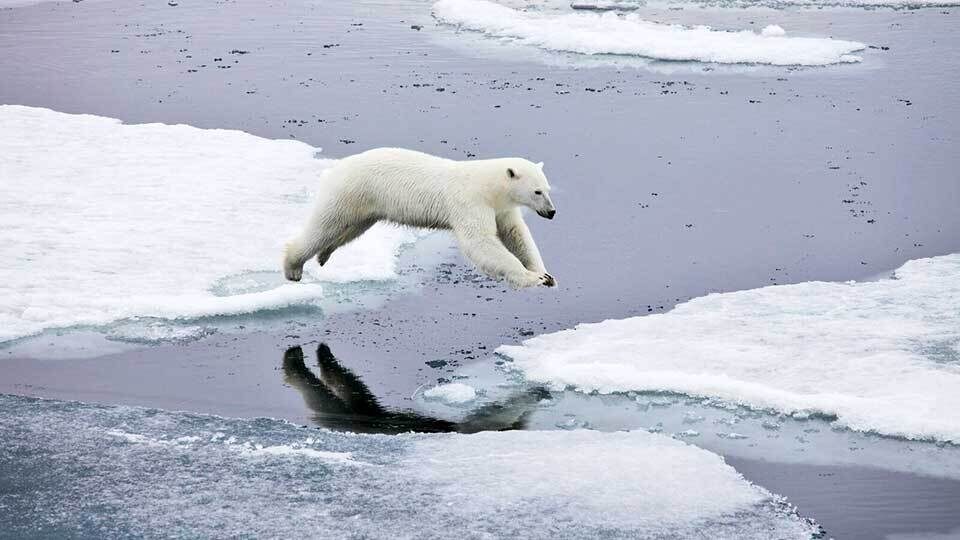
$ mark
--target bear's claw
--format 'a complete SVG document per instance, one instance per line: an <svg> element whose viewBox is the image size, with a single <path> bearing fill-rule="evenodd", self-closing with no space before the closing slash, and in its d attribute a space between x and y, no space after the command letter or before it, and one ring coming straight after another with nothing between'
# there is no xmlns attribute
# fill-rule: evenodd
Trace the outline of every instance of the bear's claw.
<svg viewBox="0 0 960 540"><path fill-rule="evenodd" d="M542 278L542 285L549 287L556 287L557 283L556 279L550 274L545 272Z"/></svg>
<svg viewBox="0 0 960 540"><path fill-rule="evenodd" d="M287 267L284 272L287 280L298 282L302 279L302 268L299 269Z"/></svg>

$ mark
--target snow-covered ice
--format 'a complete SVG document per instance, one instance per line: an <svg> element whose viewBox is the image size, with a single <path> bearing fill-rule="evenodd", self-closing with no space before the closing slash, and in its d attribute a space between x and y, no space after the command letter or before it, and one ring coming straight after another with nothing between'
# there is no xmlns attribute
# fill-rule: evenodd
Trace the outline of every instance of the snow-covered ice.
<svg viewBox="0 0 960 540"><path fill-rule="evenodd" d="M0 395L0 478L17 478L0 496L8 534L26 536L41 529L48 536L133 537L197 537L353 537L382 538L447 536L453 526L461 537L614 537L809 538L817 529L776 496L746 481L717 455L664 436L643 432L488 432L472 435L444 434L364 435L309 429L269 419L240 420L151 409L100 406Z"/></svg>
<svg viewBox="0 0 960 540"><path fill-rule="evenodd" d="M434 16L441 22L543 49L592 55L604 54L637 56L667 61L695 61L730 64L751 63L759 64L816 66L860 61L860 57L851 54L865 48L863 43L828 38L787 36L776 32L758 33L748 30L732 32L712 29L706 26L687 27L646 21L635 14L620 16L614 13L553 13L519 10L485 0L440 0L433 5Z"/></svg>
<svg viewBox="0 0 960 540"><path fill-rule="evenodd" d="M471 386L461 383L449 383L435 386L427 390L423 394L425 398L436 400L451 404L457 404L469 402L475 400L477 396L476 390Z"/></svg>
<svg viewBox="0 0 960 540"><path fill-rule="evenodd" d="M312 196L320 185L319 174L334 162L316 157L319 150L299 141L263 139L243 132L158 124L127 125L110 118L59 113L45 109L8 105L0 107L0 259L0 342L38 333L46 329L79 326L98 326L133 317L180 319L239 314L314 302L324 294L321 283L395 279L398 247L416 237L412 230L380 225L338 252L322 270L314 261L306 266L310 283L284 284L279 269L283 243L296 231L309 211ZM245 283L239 295L223 283Z"/></svg>
<svg viewBox="0 0 960 540"><path fill-rule="evenodd" d="M771 37L782 36L786 35L786 31L782 27L778 25L766 25L761 31L761 35Z"/></svg>
<svg viewBox="0 0 960 540"><path fill-rule="evenodd" d="M528 380L543 382L554 388L572 387L587 392L666 391L714 398L801 417L817 414L836 417L835 424L857 430L908 438L960 442L960 337L960 254L908 261L890 279L844 283L810 282L704 296L680 305L668 313L579 325L575 328L530 339L519 346L502 346L497 351L515 360L513 364Z"/></svg>

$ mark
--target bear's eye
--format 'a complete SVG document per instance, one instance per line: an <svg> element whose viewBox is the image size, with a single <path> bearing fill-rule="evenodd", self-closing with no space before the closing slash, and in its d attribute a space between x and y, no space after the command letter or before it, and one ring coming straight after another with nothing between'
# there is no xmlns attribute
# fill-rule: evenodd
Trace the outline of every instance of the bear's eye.
<svg viewBox="0 0 960 540"><path fill-rule="evenodd" d="M544 193L540 190L536 190L534 193L537 195L541 195Z"/></svg>

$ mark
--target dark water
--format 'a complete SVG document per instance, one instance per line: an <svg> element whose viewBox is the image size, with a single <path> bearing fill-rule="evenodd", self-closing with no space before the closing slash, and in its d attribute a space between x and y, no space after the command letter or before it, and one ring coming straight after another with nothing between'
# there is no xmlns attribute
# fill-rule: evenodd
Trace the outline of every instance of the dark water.
<svg viewBox="0 0 960 540"><path fill-rule="evenodd" d="M900 534L922 533L918 538L957 538L959 532L956 516L960 497L960 481L925 477L864 467L789 464L727 457L727 461L747 478L762 479L762 484L773 492L790 494L790 501L808 515L816 516L819 523L826 524L827 534L835 538L882 538Z"/></svg>
<svg viewBox="0 0 960 540"><path fill-rule="evenodd" d="M624 62L535 53L480 41L435 26L425 2L146 4L104 1L50 4L0 11L0 101L145 122L186 123L201 127L241 129L263 137L304 139L334 158L378 146L406 146L454 158L518 155L545 162L559 212L554 221L528 219L558 289L515 292L476 277L450 245L441 250L449 262L425 270L406 258L404 272L418 276L420 291L396 295L377 310L290 317L281 331L224 333L189 344L169 344L99 356L96 343L86 359L52 360L70 336L49 335L5 349L0 392L196 411L243 417L268 416L361 432L452 431L523 428L531 422L530 404L544 397L538 389L464 419L434 418L411 410L418 387L451 378L462 367L488 362L495 346L586 322L667 310L679 301L713 292L811 280L859 279L887 271L910 259L960 251L959 91L960 41L955 10L652 12L661 20L726 23L734 27L786 21L798 32L833 35L887 48L864 51L864 64L812 69L723 68L706 71L700 65ZM947 531L960 525L957 481L861 466L787 465L742 458L734 464L750 479L792 500L839 538L873 538L904 531Z"/></svg>

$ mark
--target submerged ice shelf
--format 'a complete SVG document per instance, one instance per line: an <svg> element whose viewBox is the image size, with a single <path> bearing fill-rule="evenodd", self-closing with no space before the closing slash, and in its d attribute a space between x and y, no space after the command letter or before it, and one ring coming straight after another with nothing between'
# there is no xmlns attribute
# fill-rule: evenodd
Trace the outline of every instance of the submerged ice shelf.
<svg viewBox="0 0 960 540"><path fill-rule="evenodd" d="M304 428L268 419L239 420L150 409L99 406L0 395L0 436L6 442L0 452L0 481L13 488L0 493L0 505L9 517L5 532L29 536L36 533L118 537L183 536L241 536L314 537L330 535L387 538L442 535L454 526L463 536L580 537L612 536L653 537L666 535L723 538L808 538L819 529L767 490L747 482L718 456L664 436L643 432L488 432L472 435L359 435Z"/></svg>
<svg viewBox="0 0 960 540"><path fill-rule="evenodd" d="M471 402L476 399L477 395L476 390L471 386L460 383L449 383L435 386L423 392L423 396L428 399L437 400L449 404L459 404Z"/></svg>
<svg viewBox="0 0 960 540"><path fill-rule="evenodd" d="M425 391L413 396L417 414L456 423L463 429L501 429L505 426L535 430L568 430L587 429L600 431L645 430L680 439L723 456L772 462L821 466L854 466L960 481L960 445L927 441L911 441L848 429L821 415L803 413L788 414L735 404L725 400L658 391L629 391L610 394L551 389L525 379L508 358L475 362L443 373L443 378L475 388L476 398L467 405L447 403L428 398Z"/></svg>
<svg viewBox="0 0 960 540"><path fill-rule="evenodd" d="M875 281L838 283L811 282L712 295L691 300L666 313L591 324L526 340L522 345L499 347L498 352L511 358L514 366L524 377L556 389L571 387L586 392L664 391L711 398L800 417L816 414L830 417L837 426L898 437L960 443L960 327L960 254L910 261L895 271L893 278Z"/></svg>
<svg viewBox="0 0 960 540"><path fill-rule="evenodd" d="M317 157L318 149L297 141L265 139L241 132L159 124L126 125L117 120L98 116L65 114L38 108L0 105L0 169L5 196L0 201L0 254L6 262L0 269L0 343L54 328L107 325L119 320L142 317L175 320L239 314L315 303L324 296L324 284L396 279L397 249L416 238L412 230L377 226L354 243L337 252L323 269L311 261L306 268L310 283L284 284L279 268L283 243L303 221L319 183L318 174L334 162Z"/></svg>
<svg viewBox="0 0 960 540"><path fill-rule="evenodd" d="M867 47L863 43L827 38L785 36L782 28L773 26L759 33L748 30L733 32L712 29L706 26L687 27L646 21L634 14L619 16L613 12L600 14L579 12L562 14L519 10L485 0L440 0L433 5L433 14L441 22L494 37L547 50L592 55L624 55L671 61L691 61L730 64L756 64L817 66L861 61L854 53Z"/></svg>

